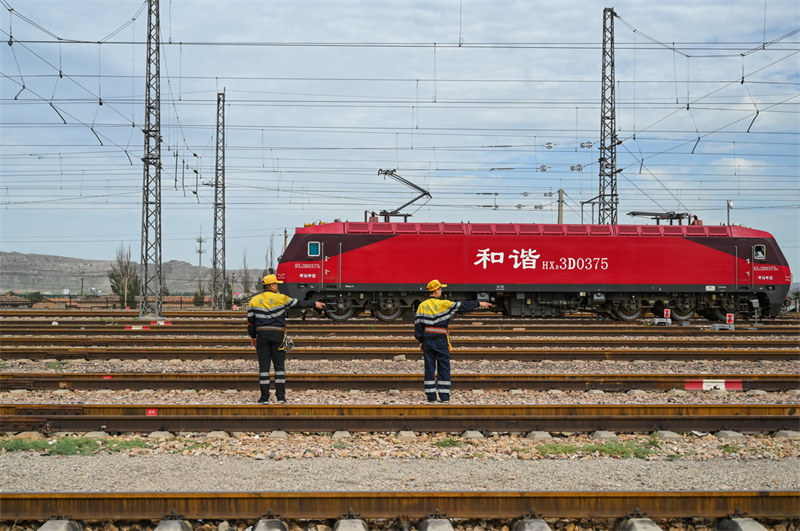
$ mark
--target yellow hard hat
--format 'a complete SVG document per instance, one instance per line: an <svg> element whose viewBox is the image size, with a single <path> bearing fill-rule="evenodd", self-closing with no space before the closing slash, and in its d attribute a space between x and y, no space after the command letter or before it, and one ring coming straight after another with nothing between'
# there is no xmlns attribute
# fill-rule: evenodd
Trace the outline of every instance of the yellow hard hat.
<svg viewBox="0 0 800 531"><path fill-rule="evenodd" d="M427 291L431 292L437 290L437 289L447 287L447 285L445 284L440 283L440 281L436 279L430 281L427 285Z"/></svg>
<svg viewBox="0 0 800 531"><path fill-rule="evenodd" d="M279 284L284 282L277 279L276 275L272 274L269 275L265 276L264 276L262 280L262 284L264 285L268 285L276 283Z"/></svg>

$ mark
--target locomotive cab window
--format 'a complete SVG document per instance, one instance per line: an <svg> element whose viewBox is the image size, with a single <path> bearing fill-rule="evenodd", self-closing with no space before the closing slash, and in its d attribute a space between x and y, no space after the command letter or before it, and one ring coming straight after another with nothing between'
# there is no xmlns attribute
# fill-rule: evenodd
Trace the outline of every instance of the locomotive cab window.
<svg viewBox="0 0 800 531"><path fill-rule="evenodd" d="M755 245L754 248L754 259L759 260L765 260L766 258L766 246L762 244L760 245Z"/></svg>
<svg viewBox="0 0 800 531"><path fill-rule="evenodd" d="M307 249L309 257L319 257L321 254L321 246L320 242L313 241L308 243Z"/></svg>

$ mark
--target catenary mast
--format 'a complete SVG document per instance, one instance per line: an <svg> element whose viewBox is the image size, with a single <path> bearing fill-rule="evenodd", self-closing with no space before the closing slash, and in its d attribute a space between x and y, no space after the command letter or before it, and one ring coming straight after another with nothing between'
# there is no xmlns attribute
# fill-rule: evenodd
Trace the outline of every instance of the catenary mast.
<svg viewBox="0 0 800 531"><path fill-rule="evenodd" d="M216 158L216 162L214 188L215 192L214 212L213 263L212 296L212 308L216 310L224 309L225 305L226 282L225 261L225 142L224 138L225 122L224 106L225 102L225 92L220 92L217 96Z"/></svg>
<svg viewBox="0 0 800 531"><path fill-rule="evenodd" d="M616 14L613 8L605 8L603 12L603 19L602 83L600 146L599 168L598 223L616 225L617 221L618 194L617 189L616 149L618 143L615 120L614 30L614 18Z"/></svg>
<svg viewBox="0 0 800 531"><path fill-rule="evenodd" d="M143 274L139 312L140 317L149 316L161 317L162 311L163 279L162 270L161 215L160 88L160 43L159 0L148 0L148 26L144 131L142 221L141 252L141 265Z"/></svg>

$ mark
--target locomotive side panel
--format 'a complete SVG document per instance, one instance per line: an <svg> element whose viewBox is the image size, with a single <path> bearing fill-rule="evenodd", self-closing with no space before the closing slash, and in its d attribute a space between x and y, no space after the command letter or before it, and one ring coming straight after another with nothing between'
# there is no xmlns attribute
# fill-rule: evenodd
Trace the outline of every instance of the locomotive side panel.
<svg viewBox="0 0 800 531"><path fill-rule="evenodd" d="M319 270L324 261L327 281L333 280L349 286L368 285L387 285L415 289L432 278L442 277L451 286L479 286L482 290L500 283L509 286L534 286L557 289L567 286L605 286L623 289L647 289L655 285L698 286L704 290L706 285L736 284L736 271L746 271L748 256L737 256L719 249L681 238L641 238L609 237L600 239L589 236L500 236L399 235L366 245L344 245L341 253L332 250L331 242L325 245L326 259L318 264L302 266L312 271ZM340 239L346 241L354 236L341 234Z"/></svg>

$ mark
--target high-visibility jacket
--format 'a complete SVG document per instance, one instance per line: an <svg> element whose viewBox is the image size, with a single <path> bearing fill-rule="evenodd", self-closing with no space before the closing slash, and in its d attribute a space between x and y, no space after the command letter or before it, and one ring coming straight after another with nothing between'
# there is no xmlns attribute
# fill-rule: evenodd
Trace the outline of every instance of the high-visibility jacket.
<svg viewBox="0 0 800 531"><path fill-rule="evenodd" d="M270 291L265 291L255 296L250 300L247 313L248 333L252 338L256 337L258 327L265 326L280 328L285 327L285 322L287 309L292 307L305 308L315 306L315 301L304 300L293 298L283 294Z"/></svg>
<svg viewBox="0 0 800 531"><path fill-rule="evenodd" d="M465 312L475 310L479 305L478 301L464 301L458 302L432 297L420 303L417 309L415 317L415 330L414 335L418 342L422 342L426 336L430 337L430 334L443 334L442 330L446 331L452 317L458 312ZM429 329L426 333L426 328Z"/></svg>

